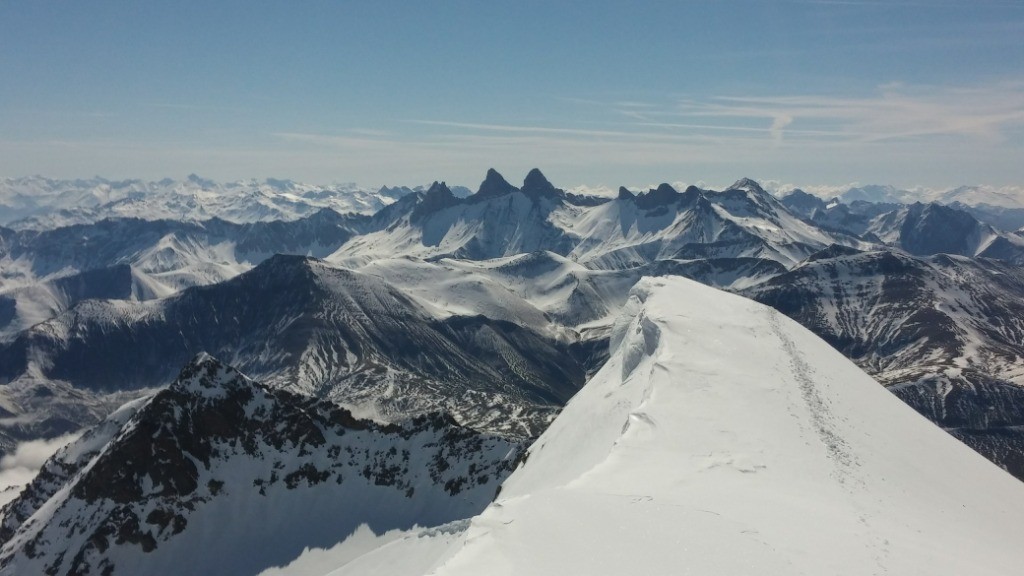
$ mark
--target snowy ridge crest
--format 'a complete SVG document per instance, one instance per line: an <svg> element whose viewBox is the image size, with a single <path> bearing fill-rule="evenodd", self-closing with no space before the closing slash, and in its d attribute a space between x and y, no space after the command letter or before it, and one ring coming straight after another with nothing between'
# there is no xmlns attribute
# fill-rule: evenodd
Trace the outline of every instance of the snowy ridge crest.
<svg viewBox="0 0 1024 576"><path fill-rule="evenodd" d="M436 575L507 574L564 574L566 565L579 574L666 573L666 568L683 566L698 574L985 574L993 576L1016 572L1023 557L1014 527L1024 515L1024 491L1019 482L913 412L812 333L764 306L678 278L640 281L616 327L611 358L529 450L527 462L508 478L499 496L425 572Z"/></svg>
<svg viewBox="0 0 1024 576"><path fill-rule="evenodd" d="M644 358L654 355L660 342L661 330L655 322L648 318L643 308L645 303L650 296L662 283L653 278L642 278L631 291L626 305L613 326L610 343L612 354L622 354L622 377L623 381L629 378Z"/></svg>
<svg viewBox="0 0 1024 576"><path fill-rule="evenodd" d="M205 352L201 352L190 362L184 367L178 377L167 389L191 396L213 400L226 398L230 390L253 386L252 382L238 371L232 367L219 361L211 355Z"/></svg>

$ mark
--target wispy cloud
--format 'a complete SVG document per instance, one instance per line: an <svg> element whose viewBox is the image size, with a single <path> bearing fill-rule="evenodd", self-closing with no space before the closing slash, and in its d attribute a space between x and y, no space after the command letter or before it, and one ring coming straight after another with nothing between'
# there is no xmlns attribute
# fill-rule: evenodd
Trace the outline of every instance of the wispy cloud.
<svg viewBox="0 0 1024 576"><path fill-rule="evenodd" d="M939 138L949 138L1000 143L1015 129L1024 126L1024 82L1004 82L984 87L948 87L914 86L895 83L877 87L873 94L858 97L819 95L724 95L702 99L685 99L666 104L633 101L604 103L602 112L594 111L594 123L606 126L602 128L548 125L522 125L439 120L411 120L407 122L423 126L455 129L455 134L503 133L509 136L547 136L660 141L724 140L723 134L733 133L745 142L756 141L759 134L765 144L778 145L791 136L807 142L854 145ZM598 101L586 100L596 111Z"/></svg>
<svg viewBox="0 0 1024 576"><path fill-rule="evenodd" d="M375 137L387 137L392 135L392 133L388 131L384 130L364 128L351 128L346 132L353 134L362 136Z"/></svg>
<svg viewBox="0 0 1024 576"><path fill-rule="evenodd" d="M484 118L416 118L389 122L385 127L341 126L318 133L301 130L265 132L232 145L202 141L148 143L118 139L82 141L69 140L23 141L0 139L0 173L41 172L53 156L60 156L67 172L101 173L113 177L129 177L143 168L170 176L196 172L223 179L270 176L326 181L358 178L363 185L430 182L433 178L472 184L488 166L503 167L511 173L537 166L565 175L567 185L585 183L614 185L658 179L708 179L724 183L745 175L818 182L885 181L900 184L954 185L964 183L1012 184L1024 180L1019 160L1024 144L1024 81L1005 81L983 86L947 87L888 84L855 96L811 94L771 95L751 93L644 101L618 96L603 101L593 97L577 104L560 98L574 113L522 123Z"/></svg>
<svg viewBox="0 0 1024 576"><path fill-rule="evenodd" d="M650 126L659 124L668 129L686 126L715 126L714 122L699 124L680 124L677 119L700 119L718 121L717 129L736 128L750 130L765 129L776 143L789 133L831 141L864 143L942 137L1002 142L1009 131L1024 125L1024 82L1005 82L992 86L967 88L910 86L894 84L879 87L873 95L858 98L808 95L784 96L721 96L704 100L685 100L658 110L628 110L630 116Z"/></svg>
<svg viewBox="0 0 1024 576"><path fill-rule="evenodd" d="M971 181L1021 148L1020 129L1024 127L1024 82L1003 82L989 86L967 87L937 87L888 84L859 97L820 95L730 95L670 102L607 101L586 100L586 112L562 123L524 124L436 119L411 119L386 134L340 132L336 134L276 133L276 137L313 151L366 160L433 167L489 166L502 161L554 167L563 166L579 171L631 167L684 167L688 174L726 165L770 175L773 168L782 173L836 174L835 178L921 177Z"/></svg>
<svg viewBox="0 0 1024 576"><path fill-rule="evenodd" d="M483 132L514 134L573 136L590 138L599 137L657 140L691 140L699 137L693 134L668 134L664 132L653 132L647 131L576 128L501 124L470 123L464 122L424 120L410 120L411 123L430 126L457 128ZM634 123L630 127L644 126L642 123Z"/></svg>

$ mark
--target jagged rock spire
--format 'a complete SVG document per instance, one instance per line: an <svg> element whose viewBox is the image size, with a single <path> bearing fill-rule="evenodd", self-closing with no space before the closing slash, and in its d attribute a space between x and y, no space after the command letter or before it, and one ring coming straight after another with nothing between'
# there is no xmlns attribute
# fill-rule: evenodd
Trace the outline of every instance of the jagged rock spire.
<svg viewBox="0 0 1024 576"><path fill-rule="evenodd" d="M642 208L647 209L662 206L666 206L676 201L681 197L680 193L667 183L663 183L656 188L648 192L637 197L637 205Z"/></svg>
<svg viewBox="0 0 1024 576"><path fill-rule="evenodd" d="M481 199L499 197L511 193L517 189L503 178L504 177L493 168L489 168L485 178L474 197Z"/></svg>
<svg viewBox="0 0 1024 576"><path fill-rule="evenodd" d="M522 188L522 192L532 199L536 200L541 197L555 197L559 195L559 190L552 185L538 168L534 168L527 174Z"/></svg>
<svg viewBox="0 0 1024 576"><path fill-rule="evenodd" d="M755 181L749 178L743 177L728 188L730 190L745 190L764 195L768 193Z"/></svg>
<svg viewBox="0 0 1024 576"><path fill-rule="evenodd" d="M410 217L411 221L417 221L426 215L459 203L460 201L451 191L444 182L435 181L424 195L422 200L416 207Z"/></svg>

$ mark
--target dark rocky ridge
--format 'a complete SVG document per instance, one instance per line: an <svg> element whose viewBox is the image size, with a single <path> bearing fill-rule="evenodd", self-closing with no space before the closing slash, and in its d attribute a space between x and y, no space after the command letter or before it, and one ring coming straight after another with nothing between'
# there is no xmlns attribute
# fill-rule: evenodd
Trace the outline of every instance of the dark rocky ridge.
<svg viewBox="0 0 1024 576"><path fill-rule="evenodd" d="M348 411L329 403L261 386L209 356L201 355L185 367L176 381L131 414L123 414L60 452L22 496L6 507L1 536L0 569L5 573L107 573L174 573L185 568L179 553L188 548L188 569L204 573L249 574L296 557L306 545L326 546L365 521L376 531L436 525L482 510L515 463L522 446L460 427L445 414L427 414L399 424L383 425L357 419ZM221 506L230 506L234 514L251 515L262 509L263 518L281 523L271 527L237 524L229 528L205 525ZM289 492L308 494L303 501L328 502L326 512L280 506ZM54 507L52 519L41 526L24 522L47 501Z"/></svg>
<svg viewBox="0 0 1024 576"><path fill-rule="evenodd" d="M471 197L473 201L479 201L484 199L500 197L511 193L517 190L516 188L506 181L504 177L492 168L487 171L484 181L480 185L477 192Z"/></svg>

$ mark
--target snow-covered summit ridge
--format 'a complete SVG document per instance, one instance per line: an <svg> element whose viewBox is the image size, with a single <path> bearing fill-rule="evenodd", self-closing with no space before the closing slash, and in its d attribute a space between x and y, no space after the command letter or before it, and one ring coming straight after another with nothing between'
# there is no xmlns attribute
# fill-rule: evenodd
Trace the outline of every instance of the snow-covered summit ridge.
<svg viewBox="0 0 1024 576"><path fill-rule="evenodd" d="M432 573L584 574L675 573L680 566L695 574L1007 574L1017 571L1024 557L1016 527L1024 518L1024 486L907 408L817 337L769 308L680 278L641 280L613 331L611 358L532 447L526 463L505 482L499 499L473 521L458 545L435 562Z"/></svg>
<svg viewBox="0 0 1024 576"><path fill-rule="evenodd" d="M177 378L168 386L168 390L193 397L211 400L222 400L228 395L230 391L253 386L251 381L230 365L221 362L211 355L205 352L200 352L184 367Z"/></svg>

